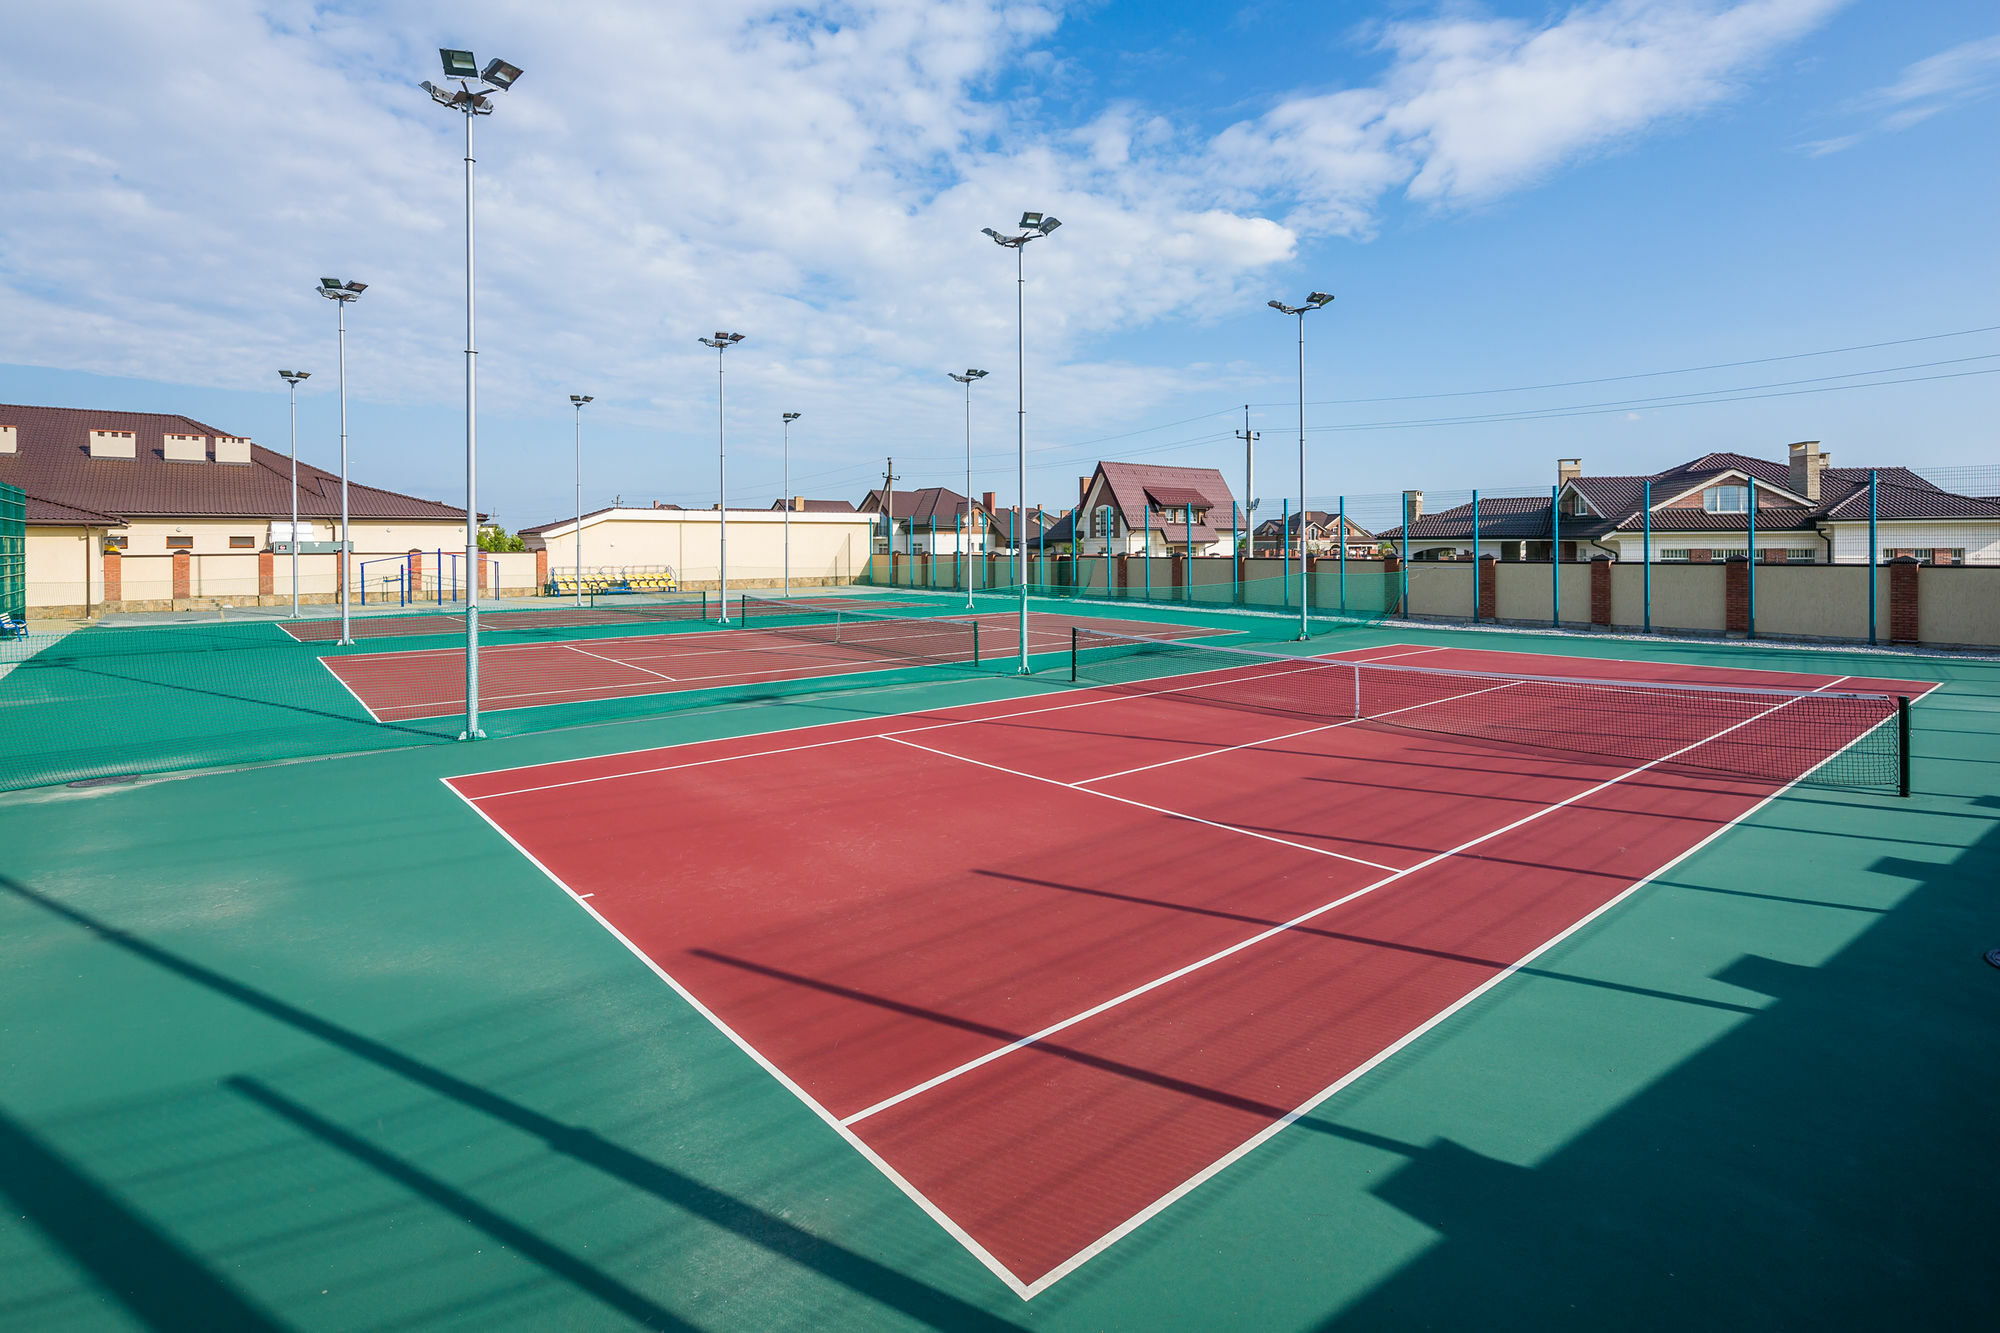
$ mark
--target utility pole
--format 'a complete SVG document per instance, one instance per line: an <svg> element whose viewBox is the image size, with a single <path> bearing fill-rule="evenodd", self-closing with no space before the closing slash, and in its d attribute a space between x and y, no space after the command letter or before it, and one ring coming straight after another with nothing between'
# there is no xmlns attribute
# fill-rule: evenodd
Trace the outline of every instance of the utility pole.
<svg viewBox="0 0 2000 1333"><path fill-rule="evenodd" d="M1246 461L1246 490L1244 500L1244 543L1240 556L1247 560L1253 552L1254 514L1254 445L1260 434L1250 429L1250 405L1246 404L1244 408L1245 414L1245 425L1242 431L1236 432L1236 437L1244 441ZM1245 567L1239 563L1239 579L1247 574Z"/></svg>
<svg viewBox="0 0 2000 1333"><path fill-rule="evenodd" d="M893 484L901 478L893 472L893 456L886 458L883 495L883 509L885 520L885 548L891 559L891 577L892 585L894 580L893 549Z"/></svg>

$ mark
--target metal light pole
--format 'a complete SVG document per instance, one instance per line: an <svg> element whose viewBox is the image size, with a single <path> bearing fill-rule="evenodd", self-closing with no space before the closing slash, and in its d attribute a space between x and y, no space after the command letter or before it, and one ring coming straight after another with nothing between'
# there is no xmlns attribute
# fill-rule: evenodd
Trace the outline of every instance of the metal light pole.
<svg viewBox="0 0 2000 1333"><path fill-rule="evenodd" d="M1310 293L1305 303L1295 307L1273 300L1266 303L1272 308L1298 319L1299 426L1299 491L1300 577L1301 641L1309 640L1309 579L1306 544L1306 506L1304 386L1304 314L1320 309L1335 299L1331 294L1317 291Z"/></svg>
<svg viewBox="0 0 2000 1333"><path fill-rule="evenodd" d="M492 93L507 91L522 73L520 68L497 58L489 61L482 72L472 51L439 48L445 77L460 84L456 93L425 81L421 85L438 104L462 113L465 121L466 393L466 556L468 596L465 651L466 713L462 741L484 738L479 726L478 621L480 583L478 518L476 500L476 384L474 204L474 119L493 112ZM476 91L470 86L474 81L482 85Z"/></svg>
<svg viewBox="0 0 2000 1333"><path fill-rule="evenodd" d="M783 550L783 596L789 599L789 516L793 503L789 485L789 425L802 415L797 412L787 412L782 414L784 432L782 462L783 490L782 501L784 513Z"/></svg>
<svg viewBox="0 0 2000 1333"><path fill-rule="evenodd" d="M347 305L358 299L368 284L322 277L319 290L321 295L336 302L338 310L338 340L340 419L340 480L341 514L338 563L340 586L341 631L338 643L351 646L350 597L349 585L352 552L349 534L348 443L344 343L344 315Z"/></svg>
<svg viewBox="0 0 2000 1333"><path fill-rule="evenodd" d="M296 619L299 615L299 585L297 449L296 390L299 383L311 377L308 371L280 370L278 375L288 383L290 396L291 440L291 524L290 528L292 607L291 618ZM345 469L343 465L343 482Z"/></svg>
<svg viewBox="0 0 2000 1333"><path fill-rule="evenodd" d="M584 599L581 575L581 526L582 512L581 485L581 446L580 427L582 406L594 400L593 396L571 394L570 398L575 410L575 498L576 520L573 538L575 545L575 570L577 606L582 607Z"/></svg>
<svg viewBox="0 0 2000 1333"><path fill-rule="evenodd" d="M987 376L989 371L969 368L964 374L950 373L950 378L965 386L965 456L966 516L964 532L959 541L964 554L966 571L967 611L974 610L969 543L972 529L972 482L970 442L970 387L974 382Z"/></svg>
<svg viewBox="0 0 2000 1333"><path fill-rule="evenodd" d="M1017 257L1017 453L1019 502L1013 526L1017 549L1019 602L1018 624L1019 640L1019 674L1029 674L1027 593L1028 567L1025 526L1026 516L1025 474L1025 323L1024 302L1025 280L1023 253L1027 242L1050 234L1061 224L1058 218L1031 211L1022 214L1017 235L1005 236L990 227L981 230L1001 247L1013 249Z"/></svg>
<svg viewBox="0 0 2000 1333"><path fill-rule="evenodd" d="M699 342L716 349L718 353L718 494L719 538L719 585L720 591L718 624L729 624L727 612L727 573L726 540L727 509L726 494L726 454L724 428L724 414L725 393L723 361L726 350L744 338L743 334L718 331L711 337L698 338Z"/></svg>

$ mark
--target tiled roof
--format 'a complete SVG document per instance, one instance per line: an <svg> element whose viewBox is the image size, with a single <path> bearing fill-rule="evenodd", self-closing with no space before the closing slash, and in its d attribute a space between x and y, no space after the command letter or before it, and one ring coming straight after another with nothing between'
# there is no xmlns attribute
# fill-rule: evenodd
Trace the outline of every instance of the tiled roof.
<svg viewBox="0 0 2000 1333"><path fill-rule="evenodd" d="M1097 466L1126 529L1143 529L1150 522L1154 531L1162 531L1162 517L1147 500L1148 492L1186 497L1174 500L1177 505L1209 506L1212 521L1229 513L1236 500L1221 472L1216 469L1102 462Z"/></svg>
<svg viewBox="0 0 2000 1333"><path fill-rule="evenodd" d="M803 508L793 512L822 513L853 513L857 511L853 502L842 499L808 499L802 501ZM771 510L783 511L788 508L787 501L781 498L772 503Z"/></svg>
<svg viewBox="0 0 2000 1333"><path fill-rule="evenodd" d="M1480 501L1480 535L1482 539L1546 539L1549 535L1550 498L1546 497L1497 497ZM1469 538L1472 534L1473 505L1469 503L1422 516L1410 526L1409 536L1413 540ZM1385 540L1402 541L1404 531L1401 525L1378 534ZM1565 530L1571 526L1566 517Z"/></svg>
<svg viewBox="0 0 2000 1333"><path fill-rule="evenodd" d="M0 481L17 486L41 503L127 519L144 516L288 519L291 509L289 456L251 444L249 464L167 460L163 438L170 433L227 438L227 433L181 415L0 404L0 423L18 427L18 451L0 455ZM463 521L464 510L350 481L349 510L355 520L389 519ZM304 518L337 518L340 509L338 476L303 461L299 462L299 512ZM91 430L131 431L135 437L135 458L92 458L88 450Z"/></svg>
<svg viewBox="0 0 2000 1333"><path fill-rule="evenodd" d="M59 504L32 496L27 496L25 521L29 525L111 527L122 526L126 520L118 517Z"/></svg>
<svg viewBox="0 0 2000 1333"><path fill-rule="evenodd" d="M1278 537L1281 530L1288 535L1295 535L1299 527L1300 514L1294 513L1285 518L1268 519L1258 524L1254 530L1255 536L1267 539ZM1335 527L1340 517L1337 511L1307 510L1304 515L1310 526L1323 532ZM1373 540L1375 536L1349 517L1346 523L1346 540Z"/></svg>
<svg viewBox="0 0 2000 1333"><path fill-rule="evenodd" d="M945 525L959 521L971 509L978 512L980 505L942 486L893 491L893 519L899 522L906 521L926 525L933 521ZM882 491L878 488L869 491L856 509L857 513L882 513Z"/></svg>

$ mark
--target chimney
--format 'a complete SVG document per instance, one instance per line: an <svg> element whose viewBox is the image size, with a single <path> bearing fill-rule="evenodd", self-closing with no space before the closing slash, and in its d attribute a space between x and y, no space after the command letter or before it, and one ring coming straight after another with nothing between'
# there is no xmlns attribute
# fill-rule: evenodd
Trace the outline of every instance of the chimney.
<svg viewBox="0 0 2000 1333"><path fill-rule="evenodd" d="M801 496L793 496L791 503L791 507L794 512L804 512L804 498Z"/></svg>
<svg viewBox="0 0 2000 1333"><path fill-rule="evenodd" d="M1581 458L1558 459L1557 485L1565 485L1577 479L1581 473Z"/></svg>
<svg viewBox="0 0 2000 1333"><path fill-rule="evenodd" d="M208 439L202 435L167 433L163 435L163 456L166 460L180 461L206 462L208 457Z"/></svg>
<svg viewBox="0 0 2000 1333"><path fill-rule="evenodd" d="M1088 475L1079 477L1079 507L1081 506L1087 495L1091 479Z"/></svg>
<svg viewBox="0 0 2000 1333"><path fill-rule="evenodd" d="M219 464L249 465L251 461L251 442L248 438L224 436L216 436L215 441L215 461Z"/></svg>
<svg viewBox="0 0 2000 1333"><path fill-rule="evenodd" d="M1790 489L1815 503L1820 499L1822 474L1828 466L1828 457L1819 448L1819 441L1797 442L1789 445Z"/></svg>
<svg viewBox="0 0 2000 1333"><path fill-rule="evenodd" d="M15 454L18 450L18 430L16 426L10 425L0 425L0 454Z"/></svg>
<svg viewBox="0 0 2000 1333"><path fill-rule="evenodd" d="M1404 491L1405 522L1413 524L1423 517L1423 509L1424 493L1420 490Z"/></svg>
<svg viewBox="0 0 2000 1333"><path fill-rule="evenodd" d="M94 429L89 432L89 453L91 458L113 458L136 459L136 439L134 431L122 431Z"/></svg>
<svg viewBox="0 0 2000 1333"><path fill-rule="evenodd" d="M982 498L982 507L990 514L997 508L997 496L995 492L984 492Z"/></svg>

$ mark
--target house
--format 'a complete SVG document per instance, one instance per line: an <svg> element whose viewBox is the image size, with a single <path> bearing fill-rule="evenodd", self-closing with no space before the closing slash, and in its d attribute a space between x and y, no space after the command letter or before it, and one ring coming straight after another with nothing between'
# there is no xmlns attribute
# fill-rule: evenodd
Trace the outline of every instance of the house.
<svg viewBox="0 0 2000 1333"><path fill-rule="evenodd" d="M985 550L994 509L995 494L989 491L978 504L944 486L889 491L890 532L884 534L878 521L878 550L913 553L957 554L962 548L975 553ZM851 512L879 516L884 513L884 491L873 488Z"/></svg>
<svg viewBox="0 0 2000 1333"><path fill-rule="evenodd" d="M789 507L795 513L856 513L856 506L850 501L839 499L811 499L803 497L793 497L790 507L782 498L773 501L770 507L772 511L783 511Z"/></svg>
<svg viewBox="0 0 2000 1333"><path fill-rule="evenodd" d="M1330 511L1306 510L1303 515L1295 513L1286 518L1269 519L1257 525L1252 534L1252 555L1275 558L1288 552L1297 554L1302 516L1304 522L1307 553L1314 556L1340 554L1341 546L1335 530L1342 527L1349 558L1373 558L1378 552L1378 539L1351 518Z"/></svg>
<svg viewBox="0 0 2000 1333"><path fill-rule="evenodd" d="M1200 556L1227 555L1234 551L1233 526L1240 521L1237 503L1220 470L1101 461L1092 475L1080 479L1078 513L1070 518L1069 542L1080 555L1187 553ZM1053 544L1058 538L1052 531L1046 539Z"/></svg>
<svg viewBox="0 0 2000 1333"><path fill-rule="evenodd" d="M198 599L206 604L239 605L291 598L290 559L273 548L294 539L304 544L298 583L302 601L327 602L338 596L339 476L301 460L297 466L299 532L290 531L293 498L290 457L183 415L0 404L0 481L26 492L28 605L43 615L88 615L100 610L163 609ZM350 481L348 491L354 582L361 582L376 559L407 570L411 552L421 552L432 576L461 559L465 546L464 509Z"/></svg>
<svg viewBox="0 0 2000 1333"><path fill-rule="evenodd" d="M1643 560L1649 525L1655 562L1707 562L1747 553L1754 496L1757 560L1768 563L1866 563L1872 470L1879 560L1907 554L1933 564L2000 563L2000 498L1958 495L1903 467L1834 468L1816 440L1792 444L1786 465L1732 452L1710 453L1655 474L1587 477L1577 459L1560 460L1554 495L1481 498L1478 516L1478 553L1505 560L1547 561L1555 541L1559 560ZM1469 559L1474 555L1472 504L1424 515L1421 492L1408 492L1405 500L1410 560ZM1405 534L1400 526L1381 535L1399 547Z"/></svg>

